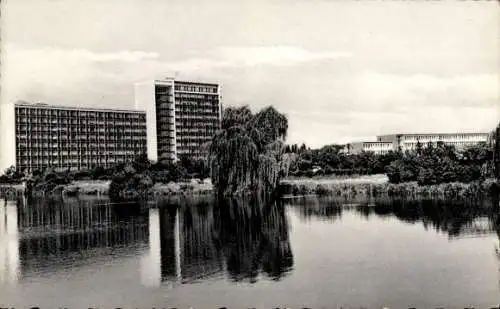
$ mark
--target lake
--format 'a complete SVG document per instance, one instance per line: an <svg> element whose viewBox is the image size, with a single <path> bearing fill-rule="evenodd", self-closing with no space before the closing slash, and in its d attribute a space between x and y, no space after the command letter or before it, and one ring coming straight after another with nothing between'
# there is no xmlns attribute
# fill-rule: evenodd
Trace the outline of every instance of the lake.
<svg viewBox="0 0 500 309"><path fill-rule="evenodd" d="M500 260L496 252L499 245L500 227L498 214L481 205L431 201L408 202L389 200L355 203L332 198L296 197L268 205L239 201L216 205L209 199L164 201L148 205L112 203L106 200L88 199L0 201L0 307L81 308L190 308L274 308L278 307L301 308L410 308L463 308L467 307L490 308L498 304L500 297Z"/></svg>

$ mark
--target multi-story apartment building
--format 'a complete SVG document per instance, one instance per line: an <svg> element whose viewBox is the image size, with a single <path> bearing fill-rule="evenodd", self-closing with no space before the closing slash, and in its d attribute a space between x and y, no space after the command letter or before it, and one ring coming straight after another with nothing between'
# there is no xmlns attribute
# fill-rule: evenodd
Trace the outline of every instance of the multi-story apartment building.
<svg viewBox="0 0 500 309"><path fill-rule="evenodd" d="M148 156L150 160L156 161L162 158L176 160L183 156L196 157L205 156L207 152L206 145L220 127L221 117L220 88L219 84L198 82L178 81L172 78L159 79L135 84L135 101L136 107L145 110L147 114L147 140Z"/></svg>
<svg viewBox="0 0 500 309"><path fill-rule="evenodd" d="M50 167L58 170L69 169L73 170L91 168L96 166L109 167L121 162L132 161L137 155L146 153L146 116L145 112L133 110L125 110L67 107L42 104L31 104L22 102L13 104L10 119L4 114L1 121L10 122L8 126L4 125L5 133L14 135L2 139L3 168L14 165L17 169L27 171L41 170Z"/></svg>
<svg viewBox="0 0 500 309"><path fill-rule="evenodd" d="M462 149L483 142L487 142L489 133L412 133L410 134L394 134L377 136L377 141L382 142L388 142L393 144L393 150L399 150L403 151L416 149L417 143L419 143L424 147L430 143L436 144L440 141L446 145L453 146L458 149Z"/></svg>
<svg viewBox="0 0 500 309"><path fill-rule="evenodd" d="M351 143L346 146L346 150L348 153L357 154L363 152L372 152L376 154L387 154L388 152L393 150L393 143L391 142L354 142L356 143Z"/></svg>

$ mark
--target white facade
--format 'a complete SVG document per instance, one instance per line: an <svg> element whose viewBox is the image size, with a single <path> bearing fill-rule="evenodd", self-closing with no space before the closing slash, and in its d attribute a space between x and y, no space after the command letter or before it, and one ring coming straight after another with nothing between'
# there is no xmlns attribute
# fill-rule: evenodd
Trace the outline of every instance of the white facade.
<svg viewBox="0 0 500 309"><path fill-rule="evenodd" d="M414 133L412 134L394 134L377 136L377 142L358 142L347 144L346 147L345 152L353 154L359 153L363 151L368 152L372 152L376 154L385 154L391 151L400 151L414 150L417 148L417 144L420 143L422 147L426 147L430 142L434 145L441 141L444 145L454 146L457 149L462 149L479 144L480 143L487 142L490 135L489 133Z"/></svg>
<svg viewBox="0 0 500 309"><path fill-rule="evenodd" d="M439 141L449 146L453 146L457 149L461 149L479 144L488 140L489 133L417 133L415 134L399 134L378 136L377 140L381 142L393 142L394 151L400 149L403 151L416 149L419 142L424 148L430 143L436 145Z"/></svg>
<svg viewBox="0 0 500 309"><path fill-rule="evenodd" d="M354 143L348 144L348 153L356 154L362 152L371 152L378 155L383 154L387 154L388 152L393 150L393 143L389 142L356 142L358 143Z"/></svg>
<svg viewBox="0 0 500 309"><path fill-rule="evenodd" d="M148 159L156 162L159 158L157 121L156 100L156 94L155 89L156 85L162 85L171 89L171 94L173 97L174 81L172 78L167 78L163 80L153 80L134 84L135 88L134 94L135 96L135 108L139 110L144 110L146 113L147 151ZM174 117L175 115L175 109L174 112Z"/></svg>
<svg viewBox="0 0 500 309"><path fill-rule="evenodd" d="M15 164L16 160L15 137L15 108L14 103L1 103L0 106L0 170L0 174L4 173L6 169Z"/></svg>

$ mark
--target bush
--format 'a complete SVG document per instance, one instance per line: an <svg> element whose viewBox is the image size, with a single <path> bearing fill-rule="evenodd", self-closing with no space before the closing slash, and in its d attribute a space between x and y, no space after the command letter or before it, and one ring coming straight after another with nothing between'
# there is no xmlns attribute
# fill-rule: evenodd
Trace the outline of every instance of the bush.
<svg viewBox="0 0 500 309"><path fill-rule="evenodd" d="M320 184L316 186L315 192L316 194L321 196L326 195L330 192L329 191L328 188L324 185Z"/></svg>

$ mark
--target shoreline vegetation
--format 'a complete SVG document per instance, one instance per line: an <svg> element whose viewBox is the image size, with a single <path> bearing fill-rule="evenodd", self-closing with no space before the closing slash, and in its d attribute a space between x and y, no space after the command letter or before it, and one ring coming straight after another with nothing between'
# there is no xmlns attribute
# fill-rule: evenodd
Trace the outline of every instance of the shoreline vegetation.
<svg viewBox="0 0 500 309"><path fill-rule="evenodd" d="M292 196L303 196L312 195L337 197L346 200L367 200L383 197L409 199L430 198L440 200L448 200L486 197L500 193L500 182L493 179L487 179L481 182L462 183L454 182L429 185L419 185L416 181L395 184L391 183L386 175L382 174L363 176L326 176L314 178L306 177L290 177L282 180L278 188L279 194L285 197ZM214 196L214 186L209 179L202 180L192 179L191 181L171 182L166 184L158 183L149 188L145 198L159 198L167 196ZM60 195L71 197L98 196L109 197L111 181L101 180L88 180L84 181L75 181L68 184L59 186L51 195L43 192L34 192L33 196ZM0 188L0 192L7 195L22 195L25 186L18 184L8 185L2 184ZM124 194L123 199L133 199L135 194Z"/></svg>
<svg viewBox="0 0 500 309"><path fill-rule="evenodd" d="M150 162L144 153L131 162L118 164L109 168L95 167L89 170L70 171L56 171L50 168L26 175L12 167L0 176L0 194L22 191L27 195L35 196L56 194L65 196L106 195L113 199L144 199L172 195L213 195L224 199L252 195L259 195L264 198L288 195L330 195L350 199L386 196L390 197L451 199L458 198L479 198L486 195L497 195L500 190L500 123L487 142L459 149L441 142L424 144L418 142L416 149L409 151L397 151L379 155L369 152L354 154L345 153L343 145L327 145L315 150L302 145L285 145L288 126L288 119L270 106L254 114L247 106L235 108L228 108L223 111L221 129L206 146L209 156L196 158L180 157L176 163L160 157L159 162Z"/></svg>

